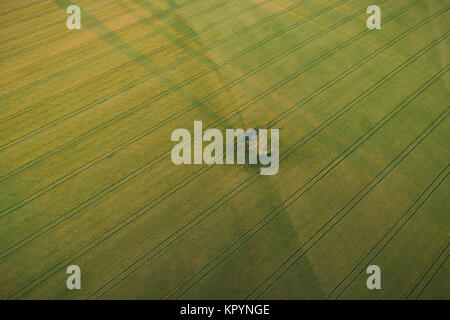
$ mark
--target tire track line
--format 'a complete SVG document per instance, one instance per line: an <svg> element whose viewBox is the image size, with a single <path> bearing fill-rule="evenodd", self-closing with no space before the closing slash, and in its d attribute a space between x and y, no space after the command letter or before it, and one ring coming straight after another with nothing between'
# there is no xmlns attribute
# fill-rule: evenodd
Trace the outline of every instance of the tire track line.
<svg viewBox="0 0 450 320"><path fill-rule="evenodd" d="M438 274L441 269L446 263L448 259L449 255L447 254L445 259L441 265L438 268L435 272L427 282L416 298L416 300L418 300L425 290L429 285L437 274Z"/></svg>
<svg viewBox="0 0 450 320"><path fill-rule="evenodd" d="M447 242L444 245L442 249L438 251L437 257L433 260L432 264L428 267L424 274L420 277L416 284L410 291L406 297L405 299L409 299L412 294L419 286L430 272L443 255L448 254L447 250L450 244L449 243L447 238ZM417 295L416 300L418 297Z"/></svg>

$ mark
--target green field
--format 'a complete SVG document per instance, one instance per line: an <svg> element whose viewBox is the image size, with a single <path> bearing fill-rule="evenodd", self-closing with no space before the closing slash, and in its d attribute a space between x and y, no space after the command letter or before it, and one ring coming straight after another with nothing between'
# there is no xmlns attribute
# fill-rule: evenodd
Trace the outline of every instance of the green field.
<svg viewBox="0 0 450 320"><path fill-rule="evenodd" d="M449 105L449 0L213 0L75 0L0 0L0 299L449 299L449 179L450 148ZM174 165L170 159L172 131L180 127L192 130L194 120L202 120L205 128L280 128L280 171L274 176L260 176L258 165ZM66 29L66 8L72 4L80 5L82 30ZM370 31L366 25L368 5L381 6L382 29ZM369 290L366 285L368 265L380 266L382 290ZM68 265L81 267L82 290L67 290Z"/></svg>

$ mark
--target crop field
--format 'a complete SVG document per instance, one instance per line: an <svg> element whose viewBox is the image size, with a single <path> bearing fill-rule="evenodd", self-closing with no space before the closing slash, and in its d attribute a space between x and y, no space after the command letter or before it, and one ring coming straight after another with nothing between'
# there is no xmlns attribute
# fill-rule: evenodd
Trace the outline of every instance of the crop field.
<svg viewBox="0 0 450 320"><path fill-rule="evenodd" d="M449 216L450 129L449 124L449 0L0 0L0 299L450 299ZM192 131L195 121L202 121L203 129L254 128L280 129L278 174L260 175L261 164L173 164L171 133L180 127ZM66 8L75 3L81 8L81 29L68 30ZM67 289L67 267L75 264L81 271L81 290ZM381 29L369 29L367 8L373 4L381 8ZM367 267L376 264L381 272L381 289L369 289Z"/></svg>

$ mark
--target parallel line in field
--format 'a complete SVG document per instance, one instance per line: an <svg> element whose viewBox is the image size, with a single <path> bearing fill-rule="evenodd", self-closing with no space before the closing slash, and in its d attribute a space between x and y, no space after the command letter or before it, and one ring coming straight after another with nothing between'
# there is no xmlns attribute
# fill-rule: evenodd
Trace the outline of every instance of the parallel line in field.
<svg viewBox="0 0 450 320"><path fill-rule="evenodd" d="M2 98L5 98L31 88L35 86L46 82L52 79L67 73L72 72L76 69L86 65L90 63L95 62L104 58L111 53L116 53L120 50L162 33L165 31L170 30L184 22L180 20L180 22L168 25L155 31L149 33L130 41L114 47L96 55L80 61L73 65L43 78L30 83L24 86L13 90L3 95ZM79 88L88 83L99 80L104 76L119 70L113 68L81 83L57 94L47 98L34 105L28 107L16 113L2 119L0 119L0 123L13 119L48 102L53 100ZM109 32L83 44L84 47L104 41L110 36L116 36L120 37L119 32L129 29L132 24L118 30ZM186 19L192 19L203 15L225 6L227 1L223 1L208 8L202 11L198 12L186 17ZM150 19L155 20L164 16L168 15L174 11L165 11L158 16L157 15L144 18L138 21L141 23ZM130 60L115 68L122 68L133 64L135 60ZM74 49L71 48L51 57L54 59L58 56L66 54L67 52ZM40 62L43 62L49 60L48 58ZM73 54L70 58L76 57Z"/></svg>
<svg viewBox="0 0 450 320"><path fill-rule="evenodd" d="M179 9L186 7L190 4L198 2L199 0L188 1L182 4L178 5L175 9L171 10L166 10L163 12L154 15L148 16L141 18L135 22L127 25L116 30L115 31L111 31L99 36L99 38L92 39L83 44L84 46L88 46L97 42L100 42L112 35L116 35L120 37L119 33L126 31L132 28L143 24L147 24L156 20L164 17L169 16ZM17 72L27 70L32 67L48 61L53 60L70 52L73 49L66 49L66 50L50 56L44 58L38 61L17 69ZM212 10L225 4L226 0L207 8ZM196 16L195 14L190 16L186 16L186 20ZM175 26L180 23L176 23L171 26ZM117 47L119 50L122 46L122 45ZM170 26L163 28L166 29L170 28ZM199 14L206 10L198 12ZM154 32L160 32L158 30ZM106 22L106 20L102 22ZM132 44L131 42L128 44Z"/></svg>
<svg viewBox="0 0 450 320"><path fill-rule="evenodd" d="M69 36L71 34L62 34L52 39L47 39L49 40L42 41L30 47L25 48L22 50L15 52L12 54L6 55L0 58L0 60L12 57L13 56L24 53L24 52L32 50L42 46L51 44L51 43L65 38ZM150 18L148 17L145 18L140 21L145 21L143 20ZM113 34L116 32L112 31L111 34ZM172 12L168 12L169 15ZM109 20L105 20L104 22L108 21ZM157 17L155 16L154 16L155 18ZM198 0L194 0L196 1Z"/></svg>
<svg viewBox="0 0 450 320"><path fill-rule="evenodd" d="M49 272L56 267L58 267L58 263L56 266L51 268L51 269L46 271L44 274ZM93 239L95 240L91 241L91 243L96 241L98 239ZM86 247L90 245L90 244L89 242L88 244L83 247ZM30 283L37 281L38 279L35 280ZM77 252L75 252L71 255L73 255ZM82 249L78 250L78 251L82 251L80 250ZM123 220L125 221L128 219ZM67 257L70 258L70 257L71 256ZM90 250L89 248L88 250ZM82 254L84 254L83 252Z"/></svg>
<svg viewBox="0 0 450 320"><path fill-rule="evenodd" d="M450 244L447 239L442 248L442 250L440 249L437 254L435 259L433 259L431 264L418 280L415 285L410 291L406 297L405 299L409 299L412 294L419 286L430 272L436 264L441 258L444 254L448 254L447 250Z"/></svg>
<svg viewBox="0 0 450 320"><path fill-rule="evenodd" d="M426 200L427 198L422 202L419 202L426 194L429 190L433 190L427 195L430 196L439 185L447 178L449 165L447 165L432 182L396 221L392 226L376 243L368 252L338 284L333 290L331 290L326 299L328 299L343 286L344 282L351 277L354 272L363 265L364 261L380 246L385 239L387 240L379 249L375 254L350 281L336 296L335 299L342 295L343 293L373 261L396 236L417 212ZM435 128L448 117L448 109L447 107L445 116L435 127ZM430 128L436 121L435 119L424 132ZM438 181L436 188L432 189L433 185ZM431 130L427 135L431 133ZM417 208L413 208L417 205Z"/></svg>
<svg viewBox="0 0 450 320"><path fill-rule="evenodd" d="M198 37L199 35L212 29L250 11L263 6L275 0L264 0L264 1L237 12L229 16L215 22L196 32L194 31L162 46L138 57L130 60L114 68L102 73L71 88L63 91L36 104L40 106L43 102L47 102L90 83L95 82L107 75L115 73L130 65L148 58L152 56L187 40ZM22 88L19 88L12 92L6 94L4 97L6 97L32 87L62 74L69 72L78 67L97 60L110 53L117 52L117 49L126 47L161 33L166 30L169 30L176 25L171 25L157 31L141 37L109 50L94 57L89 58L78 64L60 71L46 78L36 81L36 82ZM215 9L220 6L215 6Z"/></svg>
<svg viewBox="0 0 450 320"><path fill-rule="evenodd" d="M164 120L158 124L149 129L146 130L142 132L118 146L104 154L99 156L95 159L90 162L101 161L105 159L109 154L114 151L115 152L124 148L133 143L146 136L154 131L155 131L167 123L179 117L185 113L188 112L193 109L200 103L205 102L202 100L197 103L193 105L192 105L180 113L174 115ZM286 79L284 80L273 87L267 90L260 95L268 95L265 93L269 90L273 91L278 88L276 86L280 87L280 83L287 80ZM149 162L149 164L154 161L158 160L162 155L163 157L166 152ZM205 101L213 95L214 93L204 98ZM314 37L307 40L310 42L315 39L314 38ZM239 107L238 110L243 108L244 107ZM4 210L3 212L6 210L10 210L11 206L10 208ZM306 68L303 72L307 71ZM230 117L230 114L226 115ZM64 179L64 177L63 177L59 179ZM316 61L315 63L319 62L320 61ZM325 56L321 59L323 60ZM78 169L77 170L81 169L81 167ZM317 38L317 34L315 37ZM30 164L30 166L32 165L34 164ZM238 81L237 79L235 82ZM255 72L258 70L254 71ZM250 103L252 102L251 100ZM66 177L68 176L67 174Z"/></svg>
<svg viewBox="0 0 450 320"><path fill-rule="evenodd" d="M337 167L349 156L362 145L366 142L380 129L385 125L419 96L434 82L428 83L428 80L425 85L418 89L405 99L347 148L328 164L301 186L285 200L280 203L276 208L272 210L261 219L253 226L221 252L207 264L173 292L168 298L176 297L178 299L207 276L225 261L229 257L240 249L244 244L255 236L260 231L267 226L277 217L293 204ZM334 217L318 231L299 249L296 252L302 248L312 240ZM269 280L269 276L263 283ZM121 280L121 281L130 275L129 274ZM317 243L318 239L313 245Z"/></svg>
<svg viewBox="0 0 450 320"><path fill-rule="evenodd" d="M258 295L255 297L258 298L262 294L280 278L285 273L296 263L298 262L300 258L306 254L316 243L342 219L362 200L366 197L366 195L382 181L403 159L403 158L382 177L380 181L379 181L362 196L344 215L345 216L340 217L338 221L331 226L315 243L303 253L293 262L268 286ZM444 113L439 116L432 124L434 124L438 120L438 124L432 128L430 132L428 132L424 139L430 134L447 118L448 114L448 108L444 112ZM345 291L356 278L356 276L345 289L341 293L337 295L336 299L338 299L341 294ZM419 207L424 203L435 189L433 189L429 196L423 201ZM413 150L418 146L416 145ZM441 184L439 183L436 188ZM444 117L441 116L444 114ZM363 269L359 274L363 271ZM408 154L412 151L411 150ZM360 190L363 191L364 189Z"/></svg>
<svg viewBox="0 0 450 320"><path fill-rule="evenodd" d="M321 32L306 41L299 44L292 49L258 67L250 72L237 79L225 86L206 96L201 100L185 109L178 112L150 128L142 132L109 151L99 156L91 161L102 161L115 150L119 150L139 140L168 123L178 118L182 115L196 108L196 107L210 98L218 94L260 70L266 67L267 64L275 60L278 60L289 54L299 47L305 45L319 37L323 32ZM84 138L90 131L77 138L41 156L14 170L0 178L0 181L5 180L19 172L43 160L53 154L73 143ZM281 82L265 91L277 89L277 85L279 87ZM133 109L146 107L142 104L137 105L139 106L133 108ZM129 115L128 112L124 115ZM106 126L103 123L103 128ZM111 119L107 124L111 122ZM158 156L155 160L161 156ZM103 129L101 128L96 130Z"/></svg>
<svg viewBox="0 0 450 320"><path fill-rule="evenodd" d="M51 23L47 25L42 25L41 23L38 27L33 26L33 34L34 34L39 31L43 31L50 27L57 26L55 25L61 24L65 25L65 22L67 18L66 14L65 16L65 12L64 10L62 15L64 18L60 20L51 22ZM2 46L8 43L19 40L31 35L29 31L27 29L27 31L19 35L15 35L14 37L1 41L0 42L0 46ZM101 11L102 14L105 14L105 5L104 5L100 7L96 7L92 10L98 11L96 10ZM115 18L121 15L123 15L123 13L118 13L106 19L102 22L106 22ZM55 32L52 30L48 32ZM66 32L65 35L69 35ZM128 0L126 1L130 1L132 0Z"/></svg>
<svg viewBox="0 0 450 320"><path fill-rule="evenodd" d="M134 177L143 172L144 169L155 160L168 153L170 153L170 149L155 159L152 160L146 164L142 166L128 175L124 177L115 183L109 186L105 189L99 193L94 196L97 196L103 193L119 182L130 177L134 175ZM347 71L347 73L341 74L341 76L335 79L329 83L324 87L320 88L321 89L317 91L306 101L302 100L301 102L304 104L310 100L314 97L323 92L329 87L335 83L340 80L345 76L352 71L353 71L352 68ZM245 107L249 107L249 103L245 104L241 108ZM229 117L233 115L232 114L237 112L235 111L227 115ZM300 106L296 105L293 107L289 109L298 108ZM219 120L215 123L219 123L224 120ZM362 61L356 65L361 65ZM250 101L252 103L256 102L257 100L252 101L254 102ZM161 158L158 162L160 162L160 161L165 158ZM13 211L19 208L15 207ZM91 198L86 201L92 200L92 196ZM411 29L410 32L411 32L415 29ZM9 211L9 212L5 214L8 214L12 211ZM339 48L337 48L333 51L335 51ZM21 207L25 204L23 204L19 207ZM55 187L53 185L52 189ZM27 203L29 202L28 200Z"/></svg>
<svg viewBox="0 0 450 320"><path fill-rule="evenodd" d="M95 242L98 239L95 239L89 243L79 250L77 251L82 251L82 249L86 248L93 243L94 243L94 247L97 246L99 243L99 241L96 245ZM77 256L79 257L83 255L91 249L94 248L92 247L90 248L89 248L84 252L83 252ZM55 271L54 273L48 276L43 280L40 281L40 284L41 283L58 271ZM56 268L58 267L58 263L57 265L46 272L47 273L51 272L51 270ZM26 286L25 285L24 289L31 284L36 281L38 281L38 279L37 279L33 281ZM103 240L102 241L106 240L106 239L116 232L118 231L116 229L116 231L109 235ZM154 248L154 249L156 248L165 242L167 240L164 240L161 244ZM34 287L27 291L28 292L35 288ZM71 257L69 255L69 257L64 260L66 260ZM196 218L196 219L202 215L203 213ZM75 252L71 255L73 256L76 252ZM128 222L127 224L131 223L132 222ZM146 257L144 256L149 255L147 254L143 256ZM64 261L60 262L63 263ZM190 223L186 224L189 225L189 224ZM170 238L171 237L167 238L170 239ZM27 292L23 293L26 294L26 293ZM211 212L210 214L212 214ZM175 232L174 234L176 234ZM21 291L20 289L19 291Z"/></svg>
<svg viewBox="0 0 450 320"><path fill-rule="evenodd" d="M3 21L2 22L0 25L1 26L3 26L9 24L13 22L20 23L26 21L32 20L41 17L44 15L51 14L51 13L56 10L53 8L49 8L43 12L39 12L38 14L26 17L22 16L20 17L23 19L17 19L17 17L13 18L9 20Z"/></svg>
<svg viewBox="0 0 450 320"><path fill-rule="evenodd" d="M23 6L13 9L10 10L3 13L0 13L0 16L3 16L13 12L28 8L29 7L33 6L37 4L42 3L42 0L38 0L36 1Z"/></svg>
<svg viewBox="0 0 450 320"><path fill-rule="evenodd" d="M27 239L37 234L37 232L42 231L51 226L59 220L75 209L79 208L80 206L93 199L96 201L100 199L120 186L129 181L133 178L144 171L141 169L145 169L145 164L144 166L125 177L120 180L89 199L80 205L67 212L63 215L46 226L35 232L6 250L2 254L20 244ZM368 57L362 60L353 67L349 69L333 80L309 96L309 98L301 100L298 104L288 110L291 114L293 108L298 108L311 100L318 95L326 91L329 87L349 74L350 72L355 70L355 66L360 65L364 62L367 62L368 58L380 53L380 49L384 48L385 50L388 45L393 45L393 39L388 44L375 51ZM193 181L196 177L195 174L197 170L194 174L184 179L165 192L161 194L155 199L144 207L144 208L162 196L175 187L179 184L183 182L188 178L194 176ZM122 182L106 194L103 193L119 182ZM206 167L208 171L212 166L205 166L198 170L199 171ZM93 203L92 202L81 208L78 212L85 208ZM410 29L408 33L412 31L417 28L417 26ZM354 100L352 102L361 97L361 95ZM397 42L401 37L397 37ZM342 109L346 109L349 105L348 105ZM134 174L134 177L130 178L129 177ZM269 122L269 123L273 123L273 120ZM338 113L339 113L343 110L341 109ZM76 211L72 216L77 213ZM346 112L350 109L348 109L344 112ZM342 116L342 112L339 116ZM334 116L326 120L333 118ZM132 216L136 214L135 212Z"/></svg>
<svg viewBox="0 0 450 320"><path fill-rule="evenodd" d="M165 72L172 69L177 66L206 51L211 49L236 37L279 15L288 11L286 9L281 12L264 19L253 25L235 33L187 57L165 67L156 72L151 74L132 83L108 96L104 97L97 101L84 106L39 128L0 147L0 151L20 142L27 138L43 131L75 116L133 88L137 85ZM163 91L132 108L97 127L90 130L85 133L89 136L91 131L99 130L103 129L116 122L130 116L135 112L164 97L169 94L178 90L182 87L191 83L203 76L215 70L266 43L283 34L279 32L276 36L265 39L241 51L230 58L215 66L202 72L196 74L190 78L170 88ZM214 95L216 95L237 83L233 82L220 88L212 94L204 98L195 104L196 107ZM254 73L267 67L263 64L254 70ZM239 78L241 81L245 79L244 77L250 77L251 72ZM306 0L295 6L288 8L290 10L310 0ZM22 166L22 167L35 161L36 159ZM5 174L0 180L1 181L5 179ZM76 137L72 142L77 140Z"/></svg>
<svg viewBox="0 0 450 320"><path fill-rule="evenodd" d="M41 12L33 16L22 16L25 18L22 20L17 20L17 18L11 19L10 22L15 21L13 22L19 23L32 20L36 18L39 18L46 14L50 14L56 13L56 10L61 11L61 16L66 17L58 21L59 22L54 22L44 26L40 25L38 29L33 26L33 32L35 32L60 23L64 24L67 18L65 10L60 10L62 9L57 7L55 8L51 8L42 14ZM30 32L28 31L19 36L14 37L0 42L0 46L13 41L18 40L26 36L30 35ZM98 10L105 9L105 7L110 7L112 3L106 3L102 5L93 9L94 10ZM59 38L55 39L48 40L46 41L50 43L57 40L61 39L69 35L66 33ZM0 60L14 56L16 52L0 57ZM111 20L120 15L120 13L104 20L104 22ZM31 47L26 47L16 53L24 51L31 50ZM35 47L39 47L39 43L38 45ZM4 23L7 24L8 22Z"/></svg>
<svg viewBox="0 0 450 320"><path fill-rule="evenodd" d="M416 298L416 300L418 300L425 290L429 285L437 274L438 274L441 269L445 264L447 261L449 257L449 255L447 254L445 259L442 263L438 268L427 282L420 292Z"/></svg>
<svg viewBox="0 0 450 320"><path fill-rule="evenodd" d="M70 210L58 218L39 230L38 231L44 230L55 223L62 218L72 211L78 208L82 208L80 211L88 206L93 204L97 200L102 198L116 189L125 183L129 181L144 171L149 164L154 166L155 164L152 165L153 161L159 159L158 163L164 159L161 155L160 156L152 160L116 182L112 184L105 189L88 199L81 204L74 208ZM28 238L35 235L37 233L35 232L24 239L14 245L18 245ZM162 154L162 156L166 155L166 154L170 153L170 149ZM2 254L13 248L11 247L6 250L2 252ZM215 122L220 124L221 119ZM90 203L88 202L94 199L96 200ZM243 105L249 107L248 103ZM171 190L169 190L160 195L161 196L167 192ZM256 102L255 98L252 103ZM214 124L210 125L213 126ZM112 189L110 188L115 187ZM104 192L109 191L106 193Z"/></svg>
<svg viewBox="0 0 450 320"><path fill-rule="evenodd" d="M353 210L361 201L365 199L367 195L381 183L384 179L393 170L418 146L448 117L448 108L442 112L426 129L386 166L340 210L325 224L304 244L293 253L276 269L255 289L246 297L249 298L254 294L256 299L258 298L264 293L288 271L319 242L329 232ZM317 235L319 238L309 245ZM348 206L350 206L347 211L343 212ZM302 250L307 246L309 246L306 250ZM322 230L326 230L322 233L321 235ZM334 222L333 222L336 218L338 219Z"/></svg>
<svg viewBox="0 0 450 320"><path fill-rule="evenodd" d="M145 260L145 261L141 266L146 263L163 250L169 246L184 234L209 216L213 213L219 208L224 205L234 197L245 188L247 187L256 180L260 178L259 174L257 172L254 176L257 178L251 177L247 178L243 183L238 186L239 187L247 181L254 179L242 189L238 191L234 194L233 193L237 187L233 190L227 195L223 197L219 201L215 203L186 225L187 226L193 222L196 223L187 230L183 230L184 227L180 229L173 234L157 246L152 249L138 260L143 260L147 256L159 246L162 246L164 243L169 241L171 237L182 231L183 231L183 232L174 239L171 243L166 244L166 246ZM207 216L202 217L200 221L196 222L194 221L200 217L206 212L220 201L228 196L230 194L232 194L229 199L226 199L223 203L218 205L214 210L206 215ZM291 152L285 155L281 160L282 161L288 157L293 153ZM298 143L294 143L293 145L297 145L298 149ZM314 136L318 134L318 132L313 135ZM303 137L300 141L304 140ZM311 137L308 141L312 139ZM303 142L306 143L307 141Z"/></svg>
<svg viewBox="0 0 450 320"><path fill-rule="evenodd" d="M119 95L152 78L163 73L184 62L185 60L183 59L169 66L167 66L143 78L137 80L117 91L92 103L90 103L48 123L43 126L14 139L0 147L0 152L22 141L57 125L62 122L70 119L114 97ZM21 171L23 168L27 167L36 161L40 161L47 155L54 151L65 147L81 139L91 135L105 128L118 121L133 115L133 113L143 108L147 107L147 104L158 100L172 92L193 81L214 69L213 67L206 72L199 73L192 77L190 79L163 91L142 103L122 113L110 120L94 128L89 130L83 134L69 142L60 146L6 174L0 177L0 182L10 177L17 170ZM195 56L211 48L207 47L199 51L192 56ZM274 0L267 0L264 2L270 2ZM78 85L83 87L86 83ZM221 89L225 90L223 86ZM93 81L92 79L87 82ZM134 60L139 60L139 58Z"/></svg>

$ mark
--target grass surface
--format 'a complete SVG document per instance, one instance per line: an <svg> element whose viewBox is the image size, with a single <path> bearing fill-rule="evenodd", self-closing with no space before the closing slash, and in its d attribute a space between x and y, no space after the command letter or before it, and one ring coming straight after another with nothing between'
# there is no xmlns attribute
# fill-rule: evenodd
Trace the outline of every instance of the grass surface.
<svg viewBox="0 0 450 320"><path fill-rule="evenodd" d="M0 298L5 299L343 299L449 299L448 220L449 162L448 1L434 0L363 1L359 0L324 1L258 0L77 1L82 10L82 30L67 31L65 9L72 1L1 1L0 6L0 75L1 101L0 128ZM202 120L205 128L281 128L279 174L260 177L259 168L247 165L224 166L189 165L176 167L170 160L171 132L178 127L192 130L194 120ZM82 269L82 290L66 290L66 266L76 264ZM381 266L382 290L367 290L365 269L372 263ZM377 3L382 9L382 30L368 31L366 7Z"/></svg>

